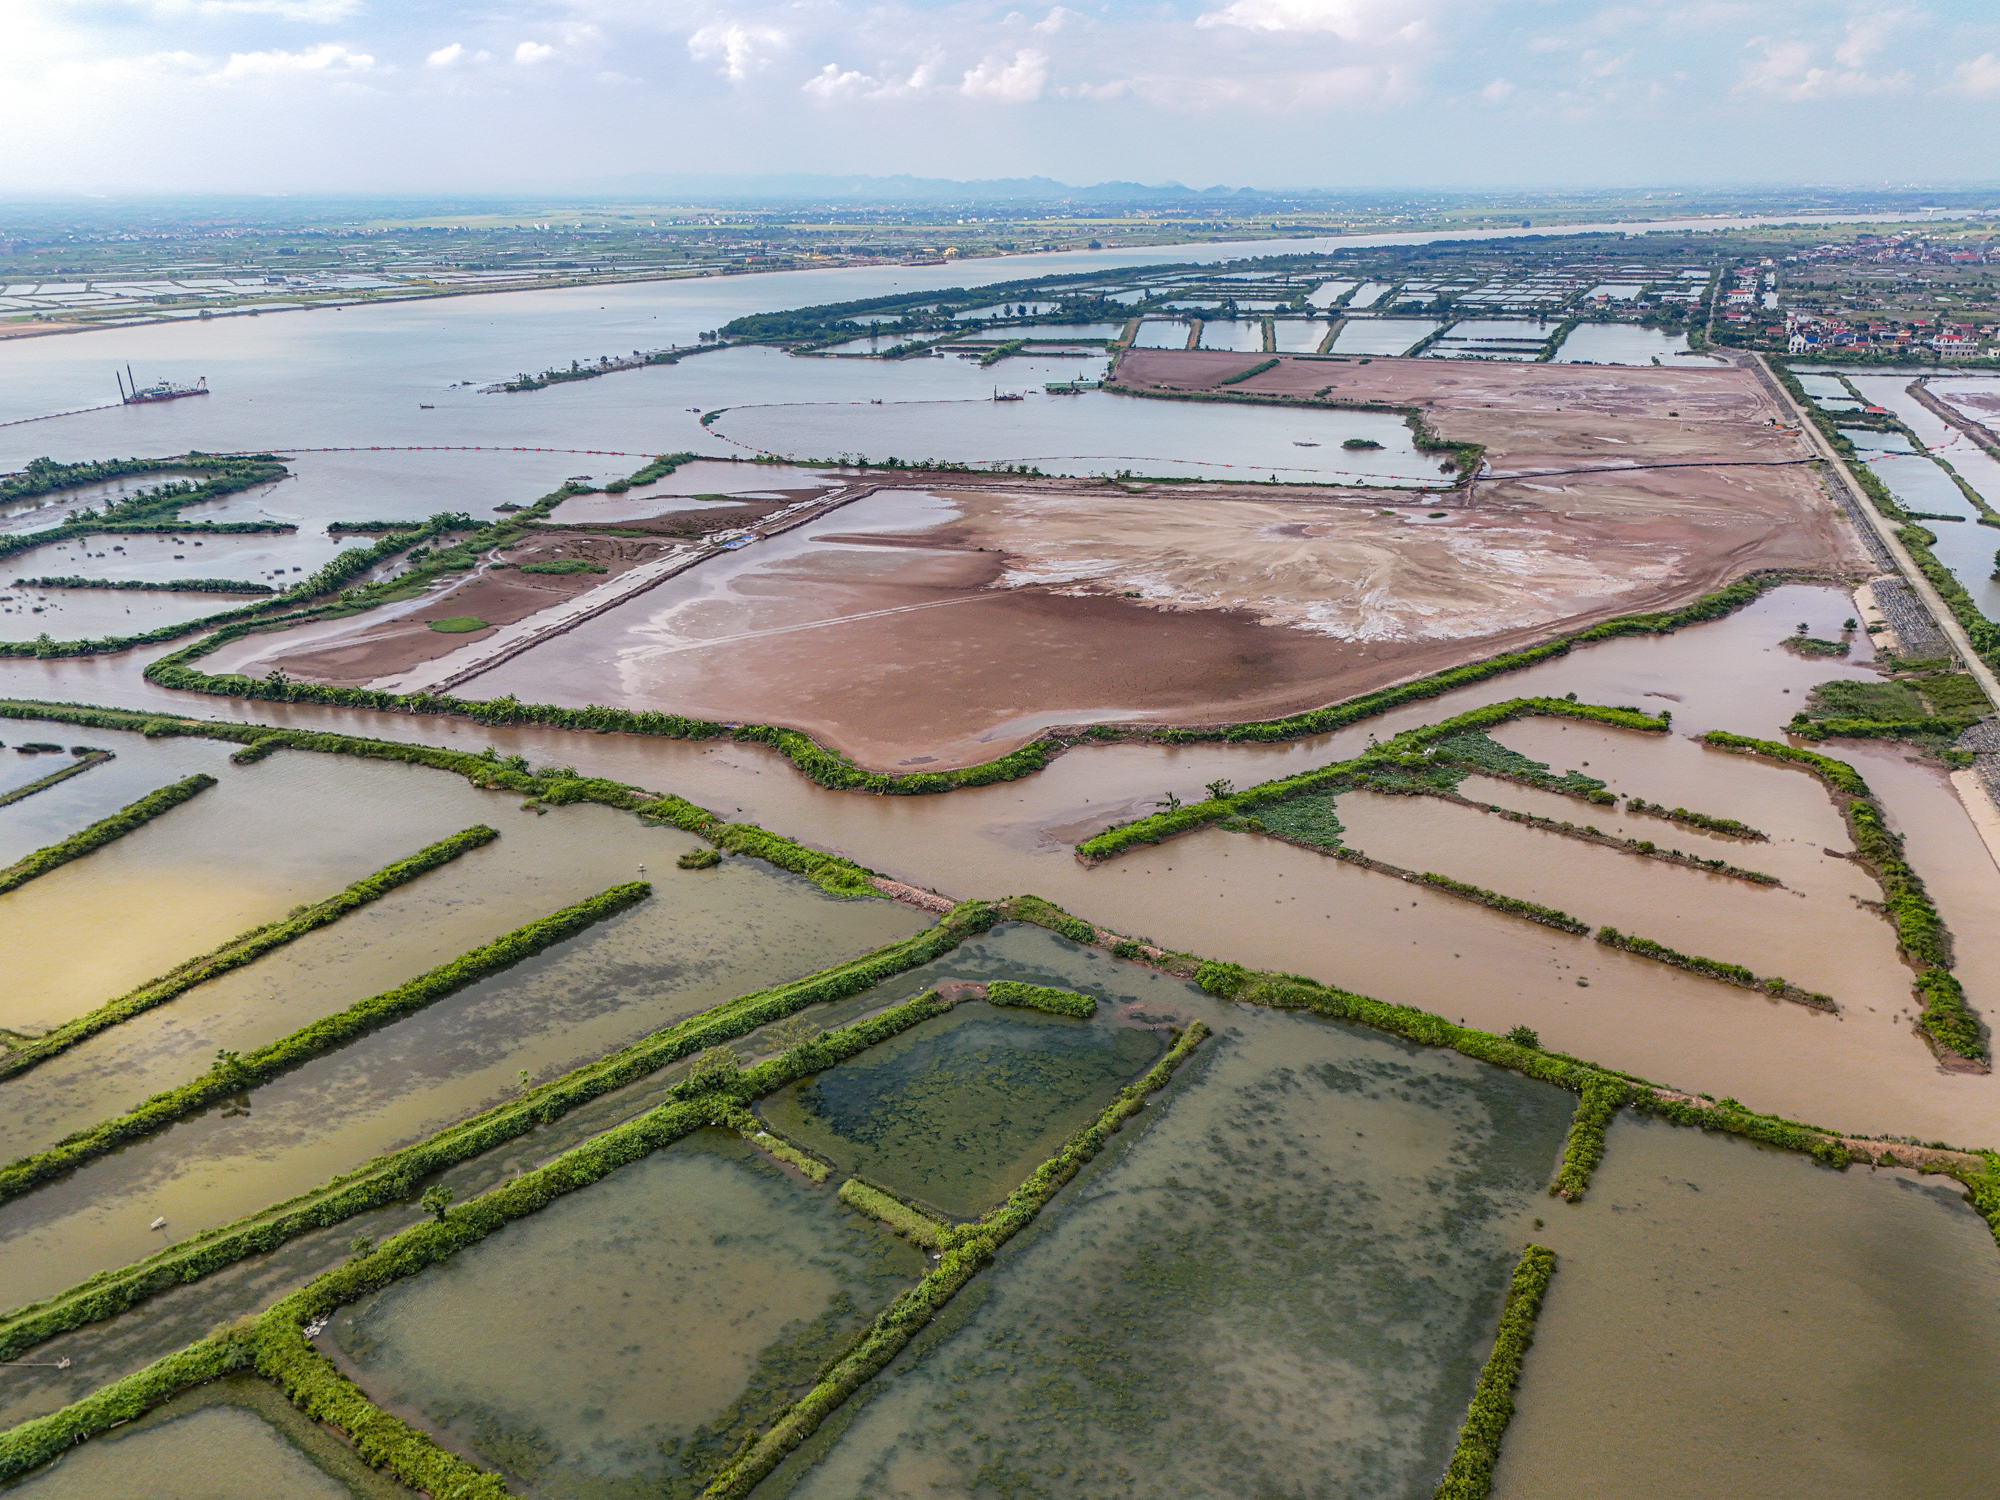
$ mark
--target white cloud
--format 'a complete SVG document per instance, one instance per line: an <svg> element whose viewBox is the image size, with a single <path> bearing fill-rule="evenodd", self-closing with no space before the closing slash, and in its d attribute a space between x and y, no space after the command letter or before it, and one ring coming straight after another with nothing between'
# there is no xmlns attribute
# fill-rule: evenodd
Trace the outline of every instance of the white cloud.
<svg viewBox="0 0 2000 1500"><path fill-rule="evenodd" d="M879 100L911 97L932 92L936 84L936 67L932 61L917 65L905 78L884 80L857 70L843 70L834 64L829 64L802 85L803 91L824 101Z"/></svg>
<svg viewBox="0 0 2000 1500"><path fill-rule="evenodd" d="M1489 103L1496 104L1502 103L1517 92L1517 85L1502 76L1491 81L1480 91L1480 97Z"/></svg>
<svg viewBox="0 0 2000 1500"><path fill-rule="evenodd" d="M1819 61L1819 48L1807 40L1755 37L1746 45L1763 49L1763 56L1747 66L1738 92L1760 92L1795 102L1834 97L1844 97L1896 91L1910 84L1908 72L1870 72L1869 65L1910 18L1905 11L1889 11L1847 21L1844 36L1830 47L1830 66Z"/></svg>
<svg viewBox="0 0 2000 1500"><path fill-rule="evenodd" d="M321 74L329 76L350 77L371 72L376 66L374 56L355 52L340 44L328 42L302 51L272 50L231 54L227 62L209 76L222 81L301 74Z"/></svg>
<svg viewBox="0 0 2000 1500"><path fill-rule="evenodd" d="M514 49L513 60L517 65L532 66L554 57L557 49L550 45L529 41L523 41Z"/></svg>
<svg viewBox="0 0 2000 1500"><path fill-rule="evenodd" d="M1032 26L1031 30L1037 34L1046 35L1053 35L1063 30L1066 24L1072 20L1081 20L1086 19L1078 13L1057 5L1051 9L1043 19Z"/></svg>
<svg viewBox="0 0 2000 1500"><path fill-rule="evenodd" d="M2000 94L2000 56L1992 52L1987 52L1960 65L1954 72L1954 83L1959 91L1978 97Z"/></svg>
<svg viewBox="0 0 2000 1500"><path fill-rule="evenodd" d="M1427 30L1426 7L1403 0L1233 0L1221 10L1204 13L1195 22L1199 28L1226 26L1261 32L1316 34L1328 32L1345 40L1384 39L1415 40Z"/></svg>
<svg viewBox="0 0 2000 1500"><path fill-rule="evenodd" d="M709 24L688 37L688 52L698 61L721 61L720 72L733 82L743 82L754 72L768 64L771 53L783 47L788 37L784 31L765 25L730 22Z"/></svg>
<svg viewBox="0 0 2000 1500"><path fill-rule="evenodd" d="M460 61L466 54L466 50L462 44L454 43L429 53L425 60L427 66L435 68L448 68Z"/></svg>
<svg viewBox="0 0 2000 1500"><path fill-rule="evenodd" d="M964 74L959 91L967 97L1011 104L1032 102L1040 97L1048 78L1048 56L1034 49L1021 49L1009 63L989 58Z"/></svg>

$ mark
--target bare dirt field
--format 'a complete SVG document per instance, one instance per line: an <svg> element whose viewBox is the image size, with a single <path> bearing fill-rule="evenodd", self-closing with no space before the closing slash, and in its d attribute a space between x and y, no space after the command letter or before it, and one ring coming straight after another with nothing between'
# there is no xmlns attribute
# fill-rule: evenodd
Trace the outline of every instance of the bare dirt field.
<svg viewBox="0 0 2000 1500"><path fill-rule="evenodd" d="M498 569L485 565L390 618L366 615L337 625L329 638L306 639L302 631L289 638L254 637L266 646L255 661L261 671L276 668L295 678L341 686L360 686L383 674L433 659L596 586L637 565L664 555L670 546L657 541L564 532L526 540L503 553L510 566ZM523 573L520 564L558 561L579 558L607 571L564 574ZM432 622L468 617L483 620L488 630L446 634L432 629Z"/></svg>
<svg viewBox="0 0 2000 1500"><path fill-rule="evenodd" d="M1857 576L1865 569L1851 532L1814 477L1754 373L1737 369L1636 369L1375 359L1371 363L1291 360L1227 390L1308 400L1331 384L1326 398L1417 408L1444 439L1483 443L1493 475L1456 491L1384 505L1384 491L1232 484L1141 484L915 476L795 532L704 564L462 685L465 695L664 708L726 721L793 724L873 767L957 766L992 758L1053 724L1112 720L1212 724L1283 715L1521 645L1618 614L1671 607L1756 568ZM1259 361L1239 354L1139 350L1119 367L1127 386L1200 390ZM286 670L363 681L374 668L346 655L358 641L303 655ZM438 608L495 620L483 600ZM438 637L435 655L466 638Z"/></svg>

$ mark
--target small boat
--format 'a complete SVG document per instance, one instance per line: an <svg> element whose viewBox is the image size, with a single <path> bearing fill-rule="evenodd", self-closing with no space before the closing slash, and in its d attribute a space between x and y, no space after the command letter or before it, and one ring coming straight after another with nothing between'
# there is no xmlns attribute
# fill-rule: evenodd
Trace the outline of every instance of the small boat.
<svg viewBox="0 0 2000 1500"><path fill-rule="evenodd" d="M149 1226L149 1230L159 1230L166 1226L167 1222L166 1216L159 1216Z"/></svg>
<svg viewBox="0 0 2000 1500"><path fill-rule="evenodd" d="M1311 441L1293 440L1293 445L1301 447L1316 447L1321 445L1319 443Z"/></svg>
<svg viewBox="0 0 2000 1500"><path fill-rule="evenodd" d="M418 408L426 410L435 409L433 404L420 403Z"/></svg>

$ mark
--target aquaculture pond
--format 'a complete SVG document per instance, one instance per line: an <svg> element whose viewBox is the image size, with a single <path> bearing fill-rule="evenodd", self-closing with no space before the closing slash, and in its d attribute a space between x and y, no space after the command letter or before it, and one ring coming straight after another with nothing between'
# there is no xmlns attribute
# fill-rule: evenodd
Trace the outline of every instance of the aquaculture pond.
<svg viewBox="0 0 2000 1500"><path fill-rule="evenodd" d="M1404 1497L1428 1492L1447 1461L1492 1335L1501 1295L1533 1224L1574 1103L1571 1095L1467 1062L1303 1017L1222 1006L1180 985L1171 1005L1219 1030L1177 1081L1079 1177L867 1394L764 1482L758 1500L983 1495Z"/></svg>
<svg viewBox="0 0 2000 1500"><path fill-rule="evenodd" d="M1821 1500L1828 1495L1915 1500L2000 1493L2000 1458L1984 1437L2000 1372L2000 1263L1991 1234L1953 1182L1896 1170L1824 1171L1799 1156L1620 1115L1609 1130L1606 1156L1582 1205L1552 1208L1543 1238L1561 1257L1526 1364L1493 1493L1496 1500L1598 1500L1607 1495L1673 1494L1699 1500Z"/></svg>
<svg viewBox="0 0 2000 1500"><path fill-rule="evenodd" d="M130 1145L0 1207L0 1275L20 1302L52 1293L99 1269L125 1264L175 1240L301 1193L358 1163L513 1095L528 1080L541 1081L735 995L804 975L921 930L927 917L884 900L842 900L760 862L730 858L714 871L679 872L673 859L697 841L600 807L577 806L540 821L568 829L543 847L538 872L552 878L577 868L579 890L545 885L540 915L636 876L637 866L653 861L656 895L517 965L455 993L226 1103ZM108 1116L135 1102L112 1069L60 1073L68 1088L39 1095L38 1117L58 1123L76 1118L78 1096L103 1098ZM358 986L315 992L330 1003L350 1004L376 991ZM419 943L402 969L411 978L434 961ZM180 1082L203 1071L198 1046L185 1073ZM168 1220L162 1233L147 1228L158 1216ZM254 1001L255 982L236 995ZM421 930L421 906L407 916Z"/></svg>
<svg viewBox="0 0 2000 1500"><path fill-rule="evenodd" d="M616 1500L638 1495L691 1496L755 1423L769 1420L884 1304L923 1274L924 1254L839 1203L831 1185L816 1188L732 1135L709 1130L646 1158L422 1272L338 1312L324 1341L375 1401L432 1431L442 1442L502 1471L523 1495Z"/></svg>
<svg viewBox="0 0 2000 1500"><path fill-rule="evenodd" d="M1356 319L1343 323L1327 349L1329 353L1345 355L1402 355L1442 325L1435 319L1383 318L1379 319Z"/></svg>
<svg viewBox="0 0 2000 1500"><path fill-rule="evenodd" d="M1644 365L1656 362L1678 366L1697 362L1675 356L1685 355L1688 346L1686 334L1665 332L1632 324L1580 323L1564 338L1554 357L1556 363L1592 363L1610 365ZM1825 394L1842 394L1838 390Z"/></svg>
<svg viewBox="0 0 2000 1500"><path fill-rule="evenodd" d="M0 834L10 859L55 842L155 789L202 770L218 783L118 839L0 896L0 941L8 955L9 983L0 1004L0 1027L33 1034L61 1024L258 924L284 917L293 906L323 900L382 867L476 823L519 817L516 798L472 792L461 778L399 765L334 755L282 753L245 768L226 763L232 745L177 741L156 755L140 735L49 725L67 741L111 748L119 758L0 811Z"/></svg>
<svg viewBox="0 0 2000 1500"><path fill-rule="evenodd" d="M392 1500L414 1494L364 1462L348 1444L292 1407L275 1387L254 1376L233 1376L190 1390L130 1423L102 1435L13 1484L0 1487L0 1492L33 1500L123 1500L142 1495L188 1500Z"/></svg>
<svg viewBox="0 0 2000 1500"><path fill-rule="evenodd" d="M842 1174L857 1174L957 1218L972 1218L995 1205L1166 1051L1165 1018L1146 1017L1140 996L1151 987L1105 973L1106 965L1081 958L1081 949L1038 928L1022 927L978 939L925 972L990 974L1059 986L1117 984L1120 1003L1102 1005L1091 1021L966 1001L949 1015L870 1049L854 1059L779 1091L758 1108L779 1131L833 1162Z"/></svg>

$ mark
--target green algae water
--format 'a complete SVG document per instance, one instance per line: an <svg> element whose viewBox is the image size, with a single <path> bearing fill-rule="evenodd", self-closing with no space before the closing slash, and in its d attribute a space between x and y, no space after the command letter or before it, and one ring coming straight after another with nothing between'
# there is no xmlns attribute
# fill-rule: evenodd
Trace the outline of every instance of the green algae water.
<svg viewBox="0 0 2000 1500"><path fill-rule="evenodd" d="M1900 1170L1825 1171L1800 1158L1737 1140L1620 1115L1586 1201L1552 1211L1543 1238L1560 1257L1525 1366L1493 1491L1495 1500L1599 1500L1606 1495L1769 1500L1921 1500L2000 1493L2000 1460L1987 1436L2000 1377L2000 1264L1990 1230L1962 1200L1957 1184Z"/></svg>
<svg viewBox="0 0 2000 1500"><path fill-rule="evenodd" d="M866 1394L763 1483L757 1496L826 1500L928 1496L1177 1497L1404 1497L1427 1493L1444 1467L1494 1330L1501 1296L1558 1152L1573 1101L1564 1093L1448 1055L1418 1051L1315 1020L1223 1006L1180 984L1176 1007L1219 1031L1135 1129L1129 1127Z"/></svg>
<svg viewBox="0 0 2000 1500"><path fill-rule="evenodd" d="M539 915L584 893L553 888L565 872L591 892L632 877L641 863L652 867L655 896L536 957L454 994L228 1103L105 1157L0 1208L0 1276L10 1306L52 1294L93 1272L130 1263L176 1240L260 1210L512 1095L526 1071L534 1081L549 1078L734 996L799 977L907 936L927 925L926 916L885 900L842 900L755 860L730 858L714 871L675 871L672 856L695 841L609 809L578 806L535 820L545 844L535 868L549 877Z"/></svg>
<svg viewBox="0 0 2000 1500"><path fill-rule="evenodd" d="M139 1495L171 1500L390 1500L414 1494L371 1468L347 1445L293 1408L273 1386L254 1376L230 1376L186 1392L135 1421L98 1437L0 1491L30 1500L128 1500Z"/></svg>
<svg viewBox="0 0 2000 1500"><path fill-rule="evenodd" d="M658 1152L334 1316L329 1338L347 1369L372 1397L478 1461L500 1467L518 1493L575 1500L691 1495L756 1421L767 1420L879 1309L922 1274L924 1256L734 1138L714 1130Z"/></svg>
<svg viewBox="0 0 2000 1500"><path fill-rule="evenodd" d="M1111 1021L1088 1022L963 1002L951 1014L892 1039L848 1062L781 1091L758 1110L786 1135L832 1161L843 1174L857 1174L961 1218L973 1217L997 1203L1070 1135L1105 1109L1121 1088L1152 1065L1166 1048L1164 1034Z"/></svg>

